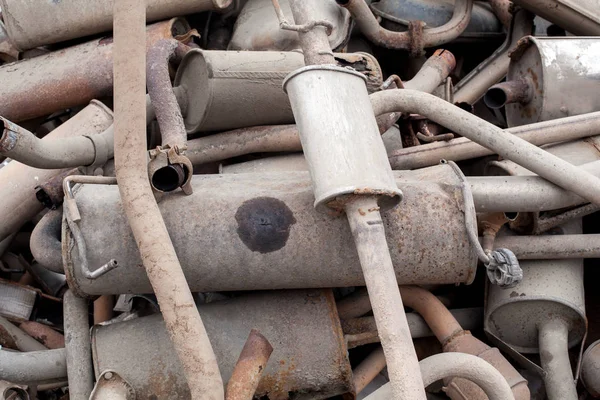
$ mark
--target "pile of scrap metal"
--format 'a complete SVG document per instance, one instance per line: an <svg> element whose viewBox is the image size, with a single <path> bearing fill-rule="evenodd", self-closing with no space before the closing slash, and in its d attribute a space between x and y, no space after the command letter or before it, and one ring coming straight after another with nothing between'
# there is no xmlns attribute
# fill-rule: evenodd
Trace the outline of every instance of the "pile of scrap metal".
<svg viewBox="0 0 600 400"><path fill-rule="evenodd" d="M101 0L0 0L0 400L225 399L571 400L600 398L600 293L594 288L600 254L600 37L599 0Z"/></svg>

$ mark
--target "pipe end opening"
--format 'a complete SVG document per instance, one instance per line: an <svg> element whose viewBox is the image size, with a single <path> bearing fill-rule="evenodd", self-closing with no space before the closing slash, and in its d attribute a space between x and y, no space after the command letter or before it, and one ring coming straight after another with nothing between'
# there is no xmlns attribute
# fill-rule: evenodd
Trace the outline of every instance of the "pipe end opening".
<svg viewBox="0 0 600 400"><path fill-rule="evenodd" d="M498 109L506 105L508 101L508 97L506 93L503 89L499 88L490 88L487 92L484 97L484 101L487 106L493 109Z"/></svg>
<svg viewBox="0 0 600 400"><path fill-rule="evenodd" d="M171 192L182 186L186 178L186 174L183 167L178 164L170 164L155 171L151 180L152 186L157 190L163 192Z"/></svg>

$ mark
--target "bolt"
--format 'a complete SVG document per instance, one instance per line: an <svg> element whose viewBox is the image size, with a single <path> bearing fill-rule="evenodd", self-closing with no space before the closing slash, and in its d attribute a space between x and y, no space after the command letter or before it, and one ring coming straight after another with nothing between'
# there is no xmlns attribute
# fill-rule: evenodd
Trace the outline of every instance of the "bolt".
<svg viewBox="0 0 600 400"><path fill-rule="evenodd" d="M113 377L113 373L111 372L106 372L104 375L104 379L109 380L111 380Z"/></svg>

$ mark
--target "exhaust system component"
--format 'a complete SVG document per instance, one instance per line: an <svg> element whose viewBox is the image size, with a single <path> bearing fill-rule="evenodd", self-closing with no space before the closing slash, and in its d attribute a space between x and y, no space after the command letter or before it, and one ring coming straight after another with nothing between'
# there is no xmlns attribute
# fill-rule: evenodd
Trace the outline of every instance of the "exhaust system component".
<svg viewBox="0 0 600 400"><path fill-rule="evenodd" d="M6 238L43 209L43 205L36 199L35 189L40 183L45 182L54 176L64 171L57 170L39 170L14 161L0 169L0 196L3 200L0 210L1 221L0 226L0 240ZM112 124L112 112L102 104L93 100L88 106L45 137L42 141L71 137L78 135L91 135L103 132Z"/></svg>
<svg viewBox="0 0 600 400"><path fill-rule="evenodd" d="M4 380L17 383L30 384L33 382L40 382L66 378L67 374L66 349L54 349L52 350L33 351L24 353L15 352L7 350L0 350L0 380Z"/></svg>
<svg viewBox="0 0 600 400"><path fill-rule="evenodd" d="M207 51L199 50L191 50L183 59L178 69L174 83L176 96L181 99L180 105L183 112L187 132L223 130L262 125L271 125L293 123L294 119L288 98L281 90L281 85L285 77L291 72L304 65L302 53L292 52ZM381 70L375 58L367 53L335 54L337 64L344 66L356 66L367 78L372 92L383 83Z"/></svg>
<svg viewBox="0 0 600 400"><path fill-rule="evenodd" d="M53 3L39 3L35 1L0 0L4 22L10 39L20 50L24 50L109 31L113 28L113 15L112 2L107 0L100 0L92 2L81 0ZM221 10L229 6L232 0L178 0L166 2L159 0L147 0L147 21L157 21L183 15L212 10Z"/></svg>
<svg viewBox="0 0 600 400"><path fill-rule="evenodd" d="M62 208L57 210L49 210L36 225L32 232L30 239L30 249L35 261L47 269L51 271L64 274L64 270L62 257L61 236L62 212Z"/></svg>
<svg viewBox="0 0 600 400"><path fill-rule="evenodd" d="M393 31L403 31L407 30L412 21L423 21L428 28L433 28L441 26L452 19L455 7L453 1L409 0L381 0L370 4L370 8L374 15L382 19L382 25ZM475 1L473 6L469 23L457 40L466 39L470 41L477 39L488 40L503 36L502 26L490 8L480 1Z"/></svg>
<svg viewBox="0 0 600 400"><path fill-rule="evenodd" d="M271 0L248 0L243 7L236 21L231 40L228 46L228 50L259 51L291 51L300 48L298 41L298 36L297 32L281 29L276 15L272 10ZM334 0L306 0L307 6L313 10L315 19L329 21L332 26L332 32L329 36L329 44L332 49L341 51L348 41L351 29L351 20L350 15L346 10L339 8ZM291 15L290 0L280 0L281 9L285 15Z"/></svg>
<svg viewBox="0 0 600 400"><path fill-rule="evenodd" d="M280 174L245 174L195 176L192 181L195 193L190 196L170 196L162 200L159 206L192 291L207 291L359 286L364 283L349 229L343 219L315 214L310 180L307 173ZM439 284L472 283L476 268L476 256L468 240L465 223L475 226L476 221L465 221L462 196L455 195L460 190L457 177L447 165L420 171L419 179L411 176L397 182L405 191L403 206L383 213L390 248L398 281L404 284ZM97 267L107 262L106 256L118 258L119 268L93 280L85 278L75 244L71 236L64 237L66 272L70 287L79 293L91 295L152 292L152 286L139 266L142 262L122 208L118 190L113 186L82 185L75 197L81 218L79 225L86 243L95 243L87 249L88 265ZM224 252L215 243L228 243L228 251ZM421 198L428 198L428 207L424 209ZM439 179L443 184L422 181ZM203 231L211 231L211 235L196 235ZM409 222L419 219L419 225Z"/></svg>
<svg viewBox="0 0 600 400"><path fill-rule="evenodd" d="M546 373L546 390L550 399L578 399L569 361L567 350L580 342L585 335L587 324L585 313L583 281L583 263L581 259L570 260L526 261L521 262L524 273L523 281L511 289L505 290L489 285L486 305L485 330L520 352L527 353L540 353L542 365ZM581 221L574 221L562 228L569 233L581 232Z"/></svg>
<svg viewBox="0 0 600 400"><path fill-rule="evenodd" d="M300 0L291 0L292 13L298 29L307 28L298 35L307 66L291 73L283 83L284 91L288 94L309 168L315 200L315 208L324 213L346 213L366 285L371 295L373 310L386 359L394 396L400 399L426 399L416 355L402 303L380 211L392 208L400 202L403 195L396 185L370 104L365 79L361 74L333 65L334 59L329 47L326 30L316 22L310 8Z"/></svg>
<svg viewBox="0 0 600 400"><path fill-rule="evenodd" d="M536 173L540 176L561 187L570 190L596 205L600 205L600 179L581 169L489 123L447 102L432 95L416 91L395 89L380 92L370 95L376 115L397 111L404 112L418 113L449 129L493 150L498 154Z"/></svg>
<svg viewBox="0 0 600 400"><path fill-rule="evenodd" d="M474 0L457 0L454 7L454 12L451 19L446 23L439 27L424 29L425 24L422 20L409 23L409 30L405 32L395 32L382 28L364 0L335 0L339 5L348 9L361 32L371 41L379 46L394 49L410 50L413 55L421 54L424 48L440 46L455 39L463 33L469 24Z"/></svg>
<svg viewBox="0 0 600 400"><path fill-rule="evenodd" d="M580 235L573 234L569 235L546 235L524 236L509 236L496 238L495 247L507 247L511 249L520 260L563 259L571 259L600 258L600 235L596 234L590 234Z"/></svg>
<svg viewBox="0 0 600 400"><path fill-rule="evenodd" d="M30 400L30 397L27 391L27 387L15 384L10 382L4 381L0 381L0 396L3 400L15 398L19 400Z"/></svg>
<svg viewBox="0 0 600 400"><path fill-rule="evenodd" d="M267 365L269 359L273 351L273 348L267 339L255 329L252 329L248 338L240 354L240 356L233 370L227 386L226 395L226 400L252 400L256 391L263 373Z"/></svg>
<svg viewBox="0 0 600 400"><path fill-rule="evenodd" d="M19 328L35 339L40 342L45 346L50 349L56 349L65 347L65 341L64 336L50 327L46 325L33 321L25 321L19 324Z"/></svg>
<svg viewBox="0 0 600 400"><path fill-rule="evenodd" d="M118 374L113 371L104 371L99 377L97 382L88 400L111 400L115 399L124 400L136 400L137 398L135 391L128 382L121 378Z"/></svg>
<svg viewBox="0 0 600 400"><path fill-rule="evenodd" d="M65 294L63 300L63 308L67 370L70 399L77 400L88 400L94 385L94 379L91 356L91 344L89 330L88 300L76 297L72 291L68 290Z"/></svg>
<svg viewBox="0 0 600 400"><path fill-rule="evenodd" d="M600 58L597 54L600 50L600 40L593 38L539 38L530 36L523 40L511 55L511 61L508 72L507 81L489 89L484 98L487 105L492 108L499 108L506 105L506 118L509 126L517 126L569 116L578 115L600 110L600 103L596 95L600 87L596 77L600 72Z"/></svg>
<svg viewBox="0 0 600 400"><path fill-rule="evenodd" d="M112 95L113 80L112 76L113 40L110 36L56 51L30 59L0 66L0 115L10 120L17 122L46 115L75 106L88 104L91 100ZM188 33L191 28L184 19L177 18L151 25L146 28L147 47L161 39L171 38ZM32 9L31 4L14 0L14 6L26 8L28 13L45 7L36 3ZM34 26L45 27L56 27L56 20L45 26L36 21ZM7 18L7 10L2 7L4 17ZM63 4L48 3L61 8ZM74 3L68 3L69 8Z"/></svg>
<svg viewBox="0 0 600 400"><path fill-rule="evenodd" d="M599 375L600 369L600 363L599 348L600 341L595 341L594 343L590 344L583 355L581 366L581 381L588 392L595 398L600 398L600 379Z"/></svg>
<svg viewBox="0 0 600 400"><path fill-rule="evenodd" d="M508 384L502 375L491 365L478 357L473 356L469 354L457 353L441 353L427 358L418 363L422 373L424 386L428 386L439 380L449 378L457 378L467 380L480 387L489 400L515 400ZM386 384L370 395L365 398L365 400L387 400L392 398L391 384Z"/></svg>
<svg viewBox="0 0 600 400"><path fill-rule="evenodd" d="M507 73L509 67L510 61L509 55L517 46L523 37L533 34L533 21L534 15L524 10L518 10L513 19L505 41L492 55L482 62L463 78L455 85L454 102L457 104L463 103L474 104L483 96L490 87L501 80ZM496 2L505 0L493 0L492 4Z"/></svg>
<svg viewBox="0 0 600 400"><path fill-rule="evenodd" d="M0 280L0 315L15 320L28 320L32 313L37 296L37 292L33 288L15 283L10 281Z"/></svg>
<svg viewBox="0 0 600 400"><path fill-rule="evenodd" d="M132 230L143 265L157 298L175 351L182 363L192 397L197 398L215 397L221 398L225 395L216 359L199 314L194 305L194 301L148 181L146 142L145 48L140 48L139 44L145 40L144 30L147 3L136 0L119 0L114 3L114 26L115 46L114 65L115 119L115 171L119 184L118 188L125 213ZM72 231L77 223L68 223Z"/></svg>
<svg viewBox="0 0 600 400"><path fill-rule="evenodd" d="M47 348L21 329L13 324L5 318L0 316L0 346L25 352L47 350Z"/></svg>
<svg viewBox="0 0 600 400"><path fill-rule="evenodd" d="M296 291L263 292L198 306L215 350L224 382L230 381L236 362L251 329L257 329L272 343L276 344L258 385L255 397L307 399L323 399L353 391L351 369L332 293L328 290L300 290ZM190 399L190 393L186 385L181 365L175 356L160 314L125 322L92 327L92 335L94 366L96 371L112 370L131 383L139 398Z"/></svg>
<svg viewBox="0 0 600 400"><path fill-rule="evenodd" d="M471 335L469 331L465 331L446 307L430 292L419 287L411 286L401 286L400 290L404 304L421 315L442 345L444 352L456 352L472 354L485 360L504 376L511 387L515 400L529 400L530 396L526 381L517 371L502 355L499 350L491 347ZM446 394L453 399L480 399L485 398L484 393L471 382L460 379L450 379L445 382L447 387ZM351 316L362 315L370 310L370 302L364 291L359 291L338 303L338 308L342 310L342 315ZM382 353L376 353L369 356L369 362L375 365L385 365L385 360L379 360L378 357L384 358Z"/></svg>
<svg viewBox="0 0 600 400"><path fill-rule="evenodd" d="M583 36L596 36L600 35L600 15L598 12L598 3L594 0L513 0L515 4L520 6L559 26L576 35Z"/></svg>

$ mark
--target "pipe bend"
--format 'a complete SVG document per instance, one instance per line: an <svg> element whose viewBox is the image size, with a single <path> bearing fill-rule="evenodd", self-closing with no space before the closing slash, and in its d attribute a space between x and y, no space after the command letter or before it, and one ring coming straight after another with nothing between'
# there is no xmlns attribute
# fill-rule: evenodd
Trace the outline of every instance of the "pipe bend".
<svg viewBox="0 0 600 400"><path fill-rule="evenodd" d="M492 365L480 358L469 354L447 352L431 356L423 360L419 363L421 370L425 387L441 379L457 377L467 379L478 385L483 390L490 400L515 400L514 396L508 383L502 375Z"/></svg>
<svg viewBox="0 0 600 400"><path fill-rule="evenodd" d="M35 260L42 266L51 271L64 274L64 270L62 260L62 244L60 239L61 235L62 215L62 208L55 210L50 210L38 223L33 230L30 239L30 250Z"/></svg>
<svg viewBox="0 0 600 400"><path fill-rule="evenodd" d="M392 49L397 49L410 50L414 52L421 52L422 48L438 46L451 41L459 36L467 27L470 22L473 4L473 0L457 0L455 6L452 18L445 24L439 27L426 29L421 32L412 33L408 31L402 32L396 32L388 30L380 26L377 20L364 0L335 0L339 5L347 9L351 14L362 33L371 41L380 46Z"/></svg>
<svg viewBox="0 0 600 400"><path fill-rule="evenodd" d="M57 379L64 379L67 375L66 351L64 348L51 350L35 351L23 353L4 350L0 350L0 379L17 383L25 383L38 382Z"/></svg>

